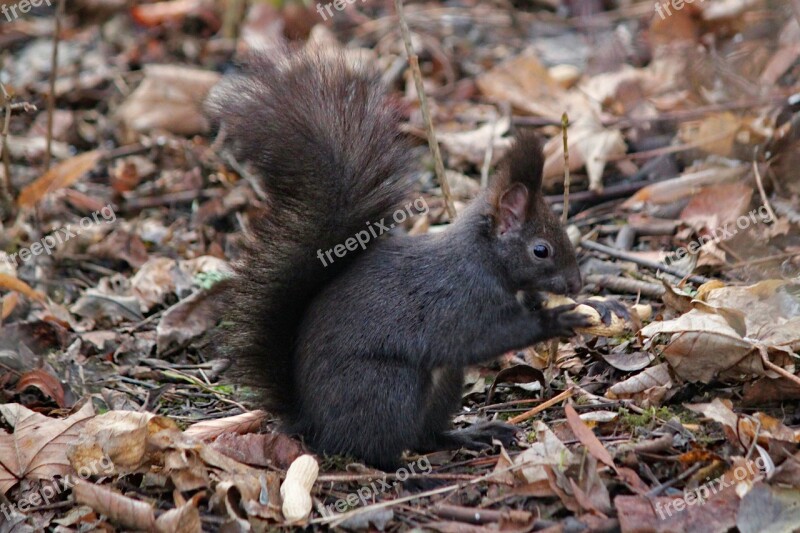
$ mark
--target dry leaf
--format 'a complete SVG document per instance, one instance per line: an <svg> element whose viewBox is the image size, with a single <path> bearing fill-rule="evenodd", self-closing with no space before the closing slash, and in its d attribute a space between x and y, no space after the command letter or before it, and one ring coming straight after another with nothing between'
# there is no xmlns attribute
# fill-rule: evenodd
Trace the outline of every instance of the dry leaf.
<svg viewBox="0 0 800 533"><path fill-rule="evenodd" d="M73 488L73 496L76 503L87 505L100 514L104 515L117 524L127 529L139 531L155 531L155 519L154 508L150 503L133 499L118 493L105 486L78 481Z"/></svg>
<svg viewBox="0 0 800 533"><path fill-rule="evenodd" d="M210 330L215 326L219 318L217 308L219 304L214 301L214 297L207 291L202 290L182 300L165 311L156 329L157 333L157 354L162 354L173 346L181 346Z"/></svg>
<svg viewBox="0 0 800 533"><path fill-rule="evenodd" d="M487 73L480 75L476 81L477 85L483 94L493 100L510 102L514 107L531 114L545 117L555 120L560 120L561 115L566 107L563 102L565 91L560 85L550 78L547 68L543 66L541 62L533 51L527 51L495 67Z"/></svg>
<svg viewBox="0 0 800 533"><path fill-rule="evenodd" d="M210 89L220 80L220 74L206 70L172 65L148 65L144 67L145 78L139 86L118 109L117 116L130 131L140 133L147 133L155 129L163 129L178 135L191 135L208 132L209 124L202 110L202 103Z"/></svg>
<svg viewBox="0 0 800 533"><path fill-rule="evenodd" d="M614 384L606 391L606 396L613 399L621 398L644 397L649 405L655 405L659 404L667 389L671 388L672 383L666 362L649 368L623 381Z"/></svg>
<svg viewBox="0 0 800 533"><path fill-rule="evenodd" d="M44 198L48 193L70 186L88 172L94 168L103 156L103 152L99 150L95 150L72 157L58 164L50 169L38 179L21 190L17 202L20 207L32 207Z"/></svg>
<svg viewBox="0 0 800 533"><path fill-rule="evenodd" d="M65 407L64 400L64 390L58 378L43 368L38 368L21 375L16 386L16 392L20 393L29 387L33 387L37 389L46 396L54 400L61 408Z"/></svg>
<svg viewBox="0 0 800 533"><path fill-rule="evenodd" d="M586 447L590 454L603 463L616 471L616 467L610 454L593 432L581 419L573 407L569 403L565 407L565 413L568 423L574 434L582 444Z"/></svg>
<svg viewBox="0 0 800 533"><path fill-rule="evenodd" d="M91 402L87 402L79 411L64 419L50 418L30 410L18 404L0 404L0 412L8 423L15 431L11 434L0 432L0 493L4 494L22 479L50 480L56 476L64 476L71 471L70 463L67 457L67 447L79 438L85 425L95 414Z"/></svg>
<svg viewBox="0 0 800 533"><path fill-rule="evenodd" d="M178 431L177 425L170 419L145 412L117 411L109 411L92 419L84 428L79 439L72 443L68 452L69 459L76 472L102 462L110 461L114 473L128 473L147 470L153 457L151 440L154 435L165 430Z"/></svg>
<svg viewBox="0 0 800 533"><path fill-rule="evenodd" d="M189 426L184 432L185 435L202 441L210 441L225 433L246 434L255 432L259 430L268 417L267 413L260 410L256 410L236 415L217 419L202 421Z"/></svg>
<svg viewBox="0 0 800 533"><path fill-rule="evenodd" d="M15 277L5 274L0 274L0 288L14 291L36 301L45 302L47 298L43 294L33 289L24 282Z"/></svg>

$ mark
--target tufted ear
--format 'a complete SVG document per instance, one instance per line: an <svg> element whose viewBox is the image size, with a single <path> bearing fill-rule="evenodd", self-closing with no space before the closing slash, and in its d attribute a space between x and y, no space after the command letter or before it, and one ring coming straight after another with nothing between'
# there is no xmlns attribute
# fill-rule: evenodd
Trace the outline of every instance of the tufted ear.
<svg viewBox="0 0 800 533"><path fill-rule="evenodd" d="M493 210L497 233L503 234L522 225L529 216L534 197L541 194L542 173L544 161L541 144L537 135L526 133L518 137L509 152L500 165L489 187L489 191Z"/></svg>
<svg viewBox="0 0 800 533"><path fill-rule="evenodd" d="M497 233L502 234L519 229L525 221L528 204L528 191L526 187L520 183L516 183L503 193L498 204L496 220L497 220Z"/></svg>

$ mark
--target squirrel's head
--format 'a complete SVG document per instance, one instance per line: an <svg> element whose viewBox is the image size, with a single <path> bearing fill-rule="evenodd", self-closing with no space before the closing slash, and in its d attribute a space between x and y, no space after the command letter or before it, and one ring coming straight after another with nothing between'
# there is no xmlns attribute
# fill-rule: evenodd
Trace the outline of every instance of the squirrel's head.
<svg viewBox="0 0 800 533"><path fill-rule="evenodd" d="M574 249L559 220L546 204L541 188L544 160L540 141L535 135L525 134L518 137L515 143L495 174L488 190L490 207L492 212L492 228L497 254L507 269L515 290L540 291L573 295L579 293L582 283Z"/></svg>

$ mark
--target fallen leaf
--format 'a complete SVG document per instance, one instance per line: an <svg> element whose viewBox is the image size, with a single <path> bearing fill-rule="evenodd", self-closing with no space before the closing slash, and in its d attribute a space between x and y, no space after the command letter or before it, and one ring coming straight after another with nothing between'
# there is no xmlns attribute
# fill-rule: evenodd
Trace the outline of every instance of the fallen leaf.
<svg viewBox="0 0 800 533"><path fill-rule="evenodd" d="M40 201L49 193L70 186L88 172L94 168L103 156L103 152L98 150L83 153L61 162L50 169L38 179L21 190L17 202L20 207L32 207Z"/></svg>
<svg viewBox="0 0 800 533"><path fill-rule="evenodd" d="M12 434L0 432L0 493L4 494L22 479L41 480L50 480L56 476L64 476L72 470L67 455L67 447L79 438L85 425L95 414L91 402L87 402L79 411L64 419L53 419L30 410L19 404L0 404L0 413L14 430Z"/></svg>
<svg viewBox="0 0 800 533"><path fill-rule="evenodd" d="M0 274L0 288L14 291L34 300L41 302L45 302L47 298L43 294L33 289L24 282L15 277L5 274Z"/></svg>
<svg viewBox="0 0 800 533"><path fill-rule="evenodd" d="M617 469L610 454L593 432L581 419L573 407L569 403L565 407L565 414L569 425L575 435L578 439L587 449L591 455L604 464L615 470Z"/></svg>
<svg viewBox="0 0 800 533"><path fill-rule="evenodd" d="M180 346L212 329L219 319L217 310L218 302L214 302L214 296L207 291L202 290L182 300L165 311L156 329L157 335L157 354L162 354L173 346Z"/></svg>
<svg viewBox="0 0 800 533"><path fill-rule="evenodd" d="M139 133L147 133L155 129L163 129L178 135L192 135L207 132L209 128L209 123L202 110L202 103L210 90L220 79L219 73L201 69L171 65L146 65L144 69L144 79L134 92L130 94L117 111L117 116L129 131Z"/></svg>
<svg viewBox="0 0 800 533"><path fill-rule="evenodd" d="M167 430L178 431L177 425L170 419L145 412L117 411L109 411L94 418L86 424L79 438L69 445L68 455L70 462L76 471L83 469L96 469L99 463L112 463L108 467L110 472L127 474L147 470L151 461L159 459L153 455L152 437L157 433Z"/></svg>
<svg viewBox="0 0 800 533"><path fill-rule="evenodd" d="M264 411L256 410L237 415L198 422L188 427L184 432L185 435L203 441L210 441L225 433L246 434L255 432L261 429L263 423L267 420L268 416Z"/></svg>
<svg viewBox="0 0 800 533"><path fill-rule="evenodd" d="M54 375L42 368L38 368L21 375L16 386L16 392L20 393L29 387L33 387L37 389L46 396L54 400L61 408L65 407L64 400L64 390L58 378Z"/></svg>

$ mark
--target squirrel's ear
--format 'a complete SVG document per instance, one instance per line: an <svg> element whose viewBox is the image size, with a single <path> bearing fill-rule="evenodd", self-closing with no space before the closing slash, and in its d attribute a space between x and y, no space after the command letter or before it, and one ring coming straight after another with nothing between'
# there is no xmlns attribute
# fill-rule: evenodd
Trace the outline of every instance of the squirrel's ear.
<svg viewBox="0 0 800 533"><path fill-rule="evenodd" d="M496 214L496 226L498 234L502 235L509 231L519 229L525 221L526 214L528 210L528 191L526 187L520 183L516 183L504 192L500 198Z"/></svg>
<svg viewBox="0 0 800 533"><path fill-rule="evenodd" d="M533 202L533 198L541 194L542 173L544 160L541 145L537 135L526 133L518 137L494 176L489 188L489 192L498 234L503 234L522 225L528 217Z"/></svg>
<svg viewBox="0 0 800 533"><path fill-rule="evenodd" d="M505 171L511 184L520 183L526 186L531 194L539 194L541 189L544 158L540 139L537 135L530 133L524 133L517 137L505 160Z"/></svg>

